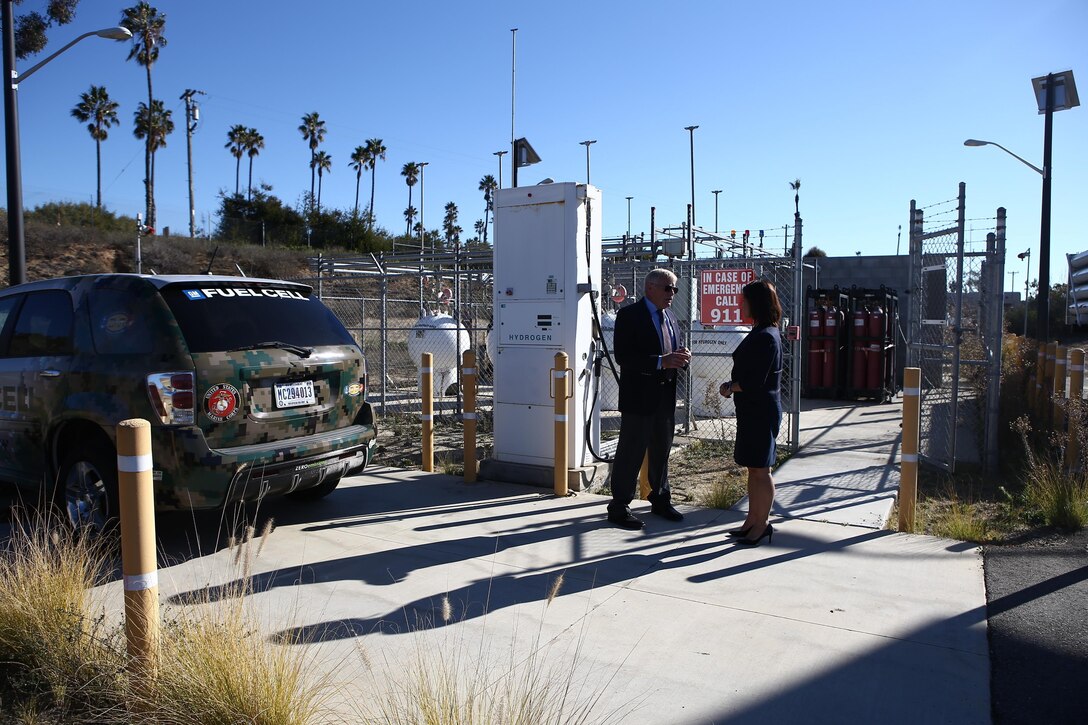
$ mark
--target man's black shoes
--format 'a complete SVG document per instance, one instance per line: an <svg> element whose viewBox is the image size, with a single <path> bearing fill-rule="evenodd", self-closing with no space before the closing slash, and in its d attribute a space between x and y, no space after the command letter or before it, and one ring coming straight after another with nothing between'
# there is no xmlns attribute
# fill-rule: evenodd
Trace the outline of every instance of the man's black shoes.
<svg viewBox="0 0 1088 725"><path fill-rule="evenodd" d="M677 522L683 520L684 516L672 506L668 504L664 504L660 505L656 505L651 507L651 513L670 521Z"/></svg>
<svg viewBox="0 0 1088 725"><path fill-rule="evenodd" d="M632 514L630 510L617 513L609 511L607 518L609 522L622 528L633 530L641 530L644 526L644 522Z"/></svg>

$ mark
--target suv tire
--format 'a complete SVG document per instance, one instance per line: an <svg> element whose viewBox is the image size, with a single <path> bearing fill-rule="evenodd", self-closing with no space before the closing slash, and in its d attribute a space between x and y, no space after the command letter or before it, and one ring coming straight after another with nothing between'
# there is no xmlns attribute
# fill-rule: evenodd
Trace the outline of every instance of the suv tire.
<svg viewBox="0 0 1088 725"><path fill-rule="evenodd" d="M118 488L115 454L99 446L80 444L62 458L54 499L62 509L71 525L76 528L102 533L116 525L119 511Z"/></svg>

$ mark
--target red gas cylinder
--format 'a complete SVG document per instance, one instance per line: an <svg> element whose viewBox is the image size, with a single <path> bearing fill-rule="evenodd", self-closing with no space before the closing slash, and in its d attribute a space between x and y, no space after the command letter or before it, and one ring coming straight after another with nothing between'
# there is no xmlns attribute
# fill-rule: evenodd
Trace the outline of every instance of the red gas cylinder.
<svg viewBox="0 0 1088 725"><path fill-rule="evenodd" d="M825 309L818 305L814 310L810 311L808 316L809 324L809 386L813 388L822 387L823 381L824 340L823 342Z"/></svg>
<svg viewBox="0 0 1088 725"><path fill-rule="evenodd" d="M864 308L860 308L852 313L853 332L851 338L853 360L852 365L851 386L855 389L862 389L866 388L867 368L867 342L862 339L866 335L868 319L868 311Z"/></svg>
<svg viewBox="0 0 1088 725"><path fill-rule="evenodd" d="M824 348L824 360L822 385L826 388L833 388L835 384L837 368L839 328L840 313L834 305L830 305L827 309L824 324L825 335Z"/></svg>
<svg viewBox="0 0 1088 725"><path fill-rule="evenodd" d="M878 305L874 305L871 310L868 318L867 329L867 334L871 337L878 338L883 341L886 333L886 317L882 308Z"/></svg>
<svg viewBox="0 0 1088 725"><path fill-rule="evenodd" d="M881 343L874 342L869 344L866 377L867 384L866 387L871 390L881 390L884 386L882 377L883 369L883 347Z"/></svg>

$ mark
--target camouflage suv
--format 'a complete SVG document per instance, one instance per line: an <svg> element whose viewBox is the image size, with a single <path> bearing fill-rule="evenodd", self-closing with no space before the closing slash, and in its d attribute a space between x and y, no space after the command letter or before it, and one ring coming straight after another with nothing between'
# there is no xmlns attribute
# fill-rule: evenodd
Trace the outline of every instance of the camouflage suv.
<svg viewBox="0 0 1088 725"><path fill-rule="evenodd" d="M306 285L273 280L207 276L150 276L116 274L68 277L19 285L0 291L0 480L26 487L45 487L76 524L102 527L116 511L115 425L126 418L150 420L156 501L159 509L206 508L283 493L306 499L328 495L345 475L362 469L371 458L376 431L371 405L366 402L366 366L361 350L345 328Z"/></svg>

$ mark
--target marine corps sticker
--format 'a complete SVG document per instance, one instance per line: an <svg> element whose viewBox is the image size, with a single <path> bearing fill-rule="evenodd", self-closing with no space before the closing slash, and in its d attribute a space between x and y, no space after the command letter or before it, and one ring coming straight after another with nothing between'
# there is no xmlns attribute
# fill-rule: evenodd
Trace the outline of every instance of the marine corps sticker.
<svg viewBox="0 0 1088 725"><path fill-rule="evenodd" d="M210 420L217 422L222 422L230 420L237 414L240 404L239 391L229 383L221 383L210 387L205 396L205 413Z"/></svg>

